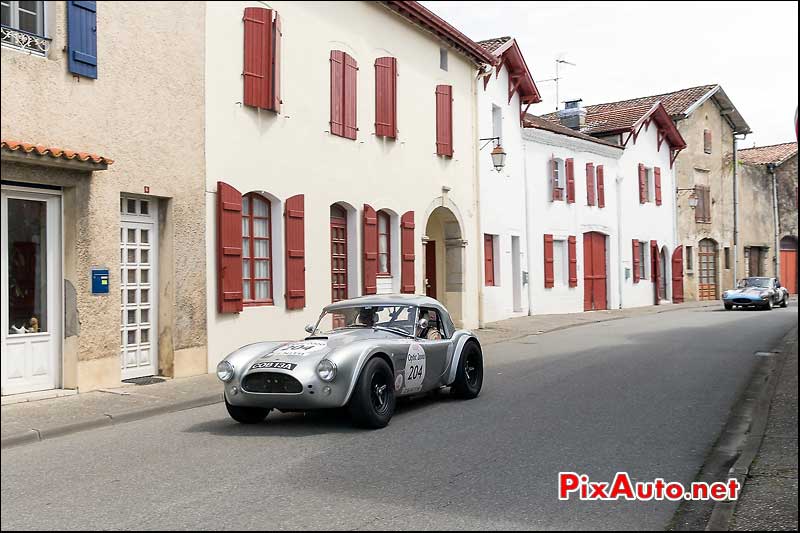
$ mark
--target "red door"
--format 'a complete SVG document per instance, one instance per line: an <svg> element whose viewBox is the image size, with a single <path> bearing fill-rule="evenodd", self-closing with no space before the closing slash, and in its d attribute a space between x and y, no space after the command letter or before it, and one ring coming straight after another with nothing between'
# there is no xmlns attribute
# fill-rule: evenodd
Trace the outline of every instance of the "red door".
<svg viewBox="0 0 800 533"><path fill-rule="evenodd" d="M797 250L791 250L783 249L780 251L781 271L780 283L788 290L790 294L798 294L797 277Z"/></svg>
<svg viewBox="0 0 800 533"><path fill-rule="evenodd" d="M606 266L606 240L605 235L597 232L588 232L583 235L584 267L584 311L603 310L608 308L606 285L607 281Z"/></svg>
<svg viewBox="0 0 800 533"><path fill-rule="evenodd" d="M436 268L436 245L435 241L428 241L425 246L425 254L426 296L433 298L437 298Z"/></svg>
<svg viewBox="0 0 800 533"><path fill-rule="evenodd" d="M330 212L331 252L331 276L332 302L348 299L348 268L347 245L347 228L346 211L341 207L337 205L332 205ZM334 327L338 327L343 325L340 317L334 317Z"/></svg>

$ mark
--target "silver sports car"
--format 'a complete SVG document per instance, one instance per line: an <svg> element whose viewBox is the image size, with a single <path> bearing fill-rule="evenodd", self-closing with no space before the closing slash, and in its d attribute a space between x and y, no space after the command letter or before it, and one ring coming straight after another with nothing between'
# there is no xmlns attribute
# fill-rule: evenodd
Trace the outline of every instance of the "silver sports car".
<svg viewBox="0 0 800 533"><path fill-rule="evenodd" d="M483 361L480 343L470 331L456 329L446 309L433 298L410 295L364 296L334 303L324 308L316 324L305 329L310 335L298 342L263 342L247 345L228 355L217 367L218 378L224 383L225 403L230 416L239 422L249 424L263 421L272 408L282 411L304 411L316 409L346 407L356 425L380 429L388 424L394 412L397 398L431 391L447 386L459 398L470 399L480 394L483 378Z"/></svg>
<svg viewBox="0 0 800 533"><path fill-rule="evenodd" d="M786 307L788 302L789 296L788 291L782 287L780 283L776 278L760 277L749 277L741 280L738 284L737 289L725 291L722 296L724 306L726 310L731 310L734 306L745 307L754 307L764 309L770 309L774 306Z"/></svg>

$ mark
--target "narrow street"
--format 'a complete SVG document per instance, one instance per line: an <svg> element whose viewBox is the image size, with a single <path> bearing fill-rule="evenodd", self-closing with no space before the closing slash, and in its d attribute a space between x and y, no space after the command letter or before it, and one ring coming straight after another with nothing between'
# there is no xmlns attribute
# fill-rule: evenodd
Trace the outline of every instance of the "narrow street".
<svg viewBox="0 0 800 533"><path fill-rule="evenodd" d="M784 310L723 312L720 308L690 309L587 325L485 347L486 376L482 395L464 403L444 395L405 402L387 429L371 432L352 429L346 417L335 414L271 414L263 425L243 426L231 421L221 404L175 413L2 451L2 529L665 529L678 505L670 502L604 502L558 501L556 485L558 471L576 471L607 482L617 471L627 471L634 480L666 479L687 484L693 480L750 374L756 351L769 350L798 323L797 303Z"/></svg>

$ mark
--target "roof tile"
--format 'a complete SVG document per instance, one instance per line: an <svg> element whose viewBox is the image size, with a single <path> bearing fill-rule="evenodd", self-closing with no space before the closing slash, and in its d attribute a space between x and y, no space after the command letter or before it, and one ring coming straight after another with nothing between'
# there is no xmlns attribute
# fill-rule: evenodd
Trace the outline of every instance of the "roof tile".
<svg viewBox="0 0 800 533"><path fill-rule="evenodd" d="M21 151L27 153L35 153L40 156L49 156L57 159L72 160L76 159L81 162L85 162L103 165L109 165L113 164L113 160L96 154L85 152L78 152L57 147L39 145L18 141L2 139L0 142L0 149L14 152Z"/></svg>
<svg viewBox="0 0 800 533"><path fill-rule="evenodd" d="M789 142L780 144L737 150L737 159L743 163L756 165L772 163L779 165L794 155L798 152L798 142Z"/></svg>

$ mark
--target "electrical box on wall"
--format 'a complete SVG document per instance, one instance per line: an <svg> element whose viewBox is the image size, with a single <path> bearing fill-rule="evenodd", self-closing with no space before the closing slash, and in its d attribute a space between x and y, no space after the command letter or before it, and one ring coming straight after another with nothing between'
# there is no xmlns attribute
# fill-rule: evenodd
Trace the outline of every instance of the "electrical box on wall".
<svg viewBox="0 0 800 533"><path fill-rule="evenodd" d="M109 294L109 269L105 268L93 268L91 272L91 280L92 294Z"/></svg>

